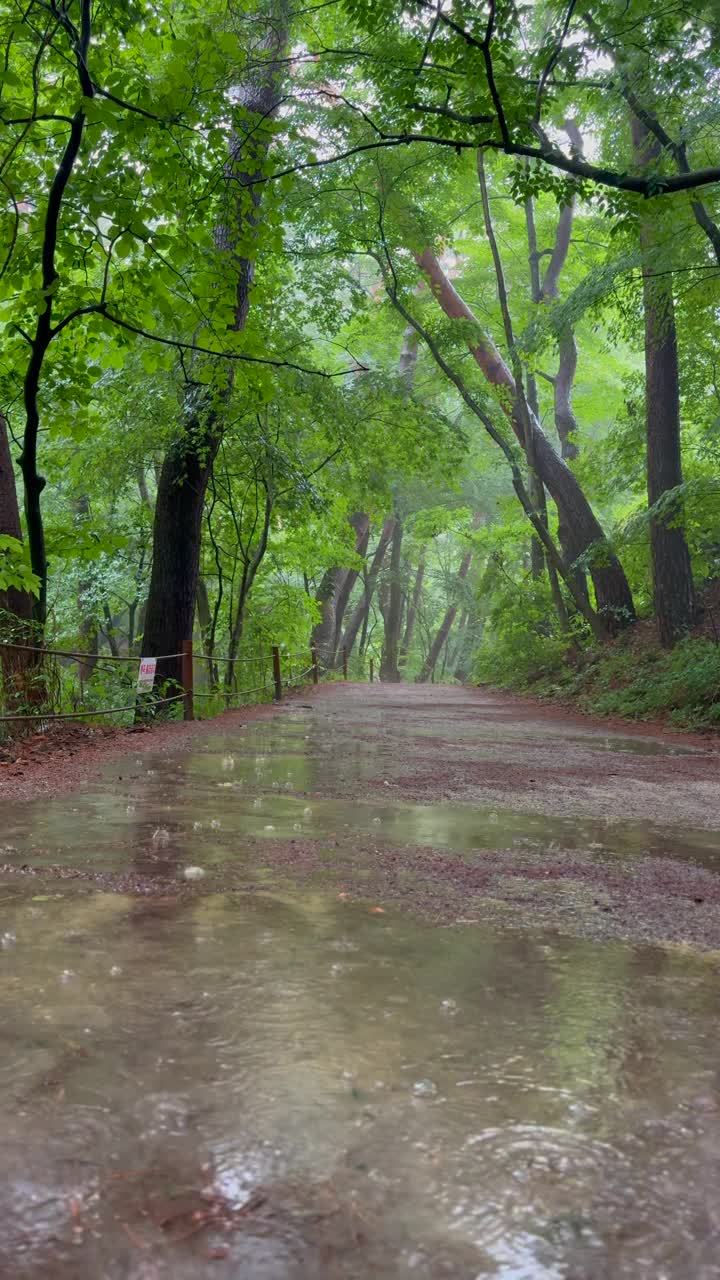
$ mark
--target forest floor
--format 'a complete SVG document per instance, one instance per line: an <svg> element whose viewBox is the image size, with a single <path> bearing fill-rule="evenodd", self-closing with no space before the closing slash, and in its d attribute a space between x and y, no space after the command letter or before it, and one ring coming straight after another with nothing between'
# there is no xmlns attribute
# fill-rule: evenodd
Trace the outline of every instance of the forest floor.
<svg viewBox="0 0 720 1280"><path fill-rule="evenodd" d="M654 726L595 719L508 694L457 686L335 684L298 692L281 705L246 708L209 721L120 730L74 728L22 743L0 772L0 796L32 803L14 829L22 834L36 802L81 793L130 800L149 760L152 774L187 773L187 790L177 798L183 812L192 811L196 753L233 752L233 770L216 799L224 813L242 785L243 805L263 806L261 823L245 814L243 863L219 849L200 885L174 880L173 893L187 894L258 888L251 865L261 860L264 874L306 884L322 882L330 867L342 898L370 900L376 907L399 906L436 920L487 919L514 926L543 924L577 936L655 940L720 948L720 749L714 736L671 733ZM43 841L39 866L22 837L3 860L5 873L70 880L110 891L167 894L167 859L140 868L124 833L117 833L113 857L99 865L66 849L67 802L56 811L64 857L53 866L52 840ZM245 777L256 742L270 741L268 767ZM149 805L146 824L156 828L163 815ZM312 804L313 820L296 820Z"/></svg>

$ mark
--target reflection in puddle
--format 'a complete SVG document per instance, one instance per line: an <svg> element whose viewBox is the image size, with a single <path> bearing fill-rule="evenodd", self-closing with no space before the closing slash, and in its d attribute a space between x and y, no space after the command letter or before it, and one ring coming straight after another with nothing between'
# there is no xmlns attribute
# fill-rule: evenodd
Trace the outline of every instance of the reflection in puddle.
<svg viewBox="0 0 720 1280"><path fill-rule="evenodd" d="M717 865L719 846L717 831L574 816L567 818L536 813L455 804L411 805L393 801L390 790L384 803L311 796L318 762L309 756L287 754L244 757L236 752L229 767L226 755L207 751L182 758L153 758L153 769L135 767L134 775L117 779L113 793L98 790L45 804L19 807L6 815L3 860L18 865L30 858L33 865L91 865L99 870L122 869L132 860L136 868L150 874L164 851L189 862L217 863L246 857L248 842L257 838L347 841L360 836L383 845L444 847L461 853L526 847L542 852L581 850L604 858L640 854L688 859L713 867Z"/></svg>
<svg viewBox="0 0 720 1280"><path fill-rule="evenodd" d="M715 1039L708 1032L719 1008L714 963L640 948L471 929L433 930L390 914L381 918L322 894L145 901L102 895L74 899L36 899L24 889L5 890L2 922L18 941L3 957L4 1050L0 1064L4 1189L0 1194L0 1272L9 1276L59 1276L129 1277L268 1276L555 1276L676 1277L711 1275L710 1234L719 1188L720 1090ZM229 1215L259 1191L265 1198L231 1230L208 1228L172 1247L162 1244L161 1203L203 1205L202 1194L221 1197ZM694 1272L679 1247L690 1237L699 1242Z"/></svg>
<svg viewBox="0 0 720 1280"><path fill-rule="evenodd" d="M278 888L278 877L261 863L271 844L297 841L352 860L359 845L384 851L418 845L463 853L520 849L539 857L560 848L607 860L649 853L714 863L716 833L456 806L400 805L322 798L328 776L337 784L376 775L377 752L348 734L341 749L311 717L297 710L229 737L213 736L194 751L142 756L107 767L106 782L85 793L3 811L3 863L125 870L153 879L153 896L90 893L87 881L7 876L0 886L0 1116L4 1175L0 1189L0 1277L11 1280L382 1280L499 1277L510 1280L704 1280L718 1276L720 1087L717 1059L718 957L479 926L429 927L385 909L350 902L329 874L324 886ZM248 870L256 892L198 893L192 881L227 864ZM532 888L561 898L564 886L555 882Z"/></svg>

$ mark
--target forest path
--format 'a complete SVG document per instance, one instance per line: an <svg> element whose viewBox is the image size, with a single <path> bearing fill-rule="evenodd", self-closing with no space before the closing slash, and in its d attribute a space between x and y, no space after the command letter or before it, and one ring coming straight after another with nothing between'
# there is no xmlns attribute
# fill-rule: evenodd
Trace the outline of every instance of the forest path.
<svg viewBox="0 0 720 1280"><path fill-rule="evenodd" d="M337 682L293 694L279 705L228 713L215 721L155 728L129 740L138 752L95 761L95 773L78 789L75 759L58 798L6 806L6 872L87 880L110 890L149 893L192 890L184 877L184 864L199 864L204 874L192 891L205 892L250 882L259 856L266 876L295 883L333 874L346 898L370 897L444 920L463 915L470 899L475 914L515 924L549 924L574 934L676 940L720 947L720 755L715 740L590 719L499 692L459 686Z"/></svg>
<svg viewBox="0 0 720 1280"><path fill-rule="evenodd" d="M720 919L717 756L699 743L599 726L483 690L335 684L311 690L243 719L240 713L183 732L139 734L137 753L109 759L83 789L5 807L0 903L2 993L0 1275L20 1280L308 1280L404 1280L581 1276L625 1280L712 1280L717 1277L720 1117L716 1038Z"/></svg>

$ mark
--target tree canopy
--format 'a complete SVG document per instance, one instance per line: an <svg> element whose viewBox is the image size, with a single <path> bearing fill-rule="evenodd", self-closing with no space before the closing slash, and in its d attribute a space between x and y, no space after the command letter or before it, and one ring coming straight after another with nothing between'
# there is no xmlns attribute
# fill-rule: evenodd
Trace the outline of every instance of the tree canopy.
<svg viewBox="0 0 720 1280"><path fill-rule="evenodd" d="M582 666L584 654L648 627L670 649L707 624L720 547L718 329L720 281L720 28L716 4L549 0L335 0L297 5L290 0L138 0L32 0L0 16L0 197L3 207L0 260L0 617L5 638L160 658L162 679L177 682L181 644L195 635L209 689L228 699L253 685L241 660L317 644L330 671L346 645L355 675L366 674L371 656L383 679L482 679L513 682ZM102 701L99 669L88 668L88 695Z"/></svg>

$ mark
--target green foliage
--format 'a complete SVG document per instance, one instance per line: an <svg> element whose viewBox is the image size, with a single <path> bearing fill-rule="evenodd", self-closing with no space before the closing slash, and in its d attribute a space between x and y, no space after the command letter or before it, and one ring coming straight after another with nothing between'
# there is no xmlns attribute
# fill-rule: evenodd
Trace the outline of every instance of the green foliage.
<svg viewBox="0 0 720 1280"><path fill-rule="evenodd" d="M38 444L49 567L49 627L58 641L139 652L153 550L153 510L163 458L184 439L207 440L207 422L221 422L222 441L208 491L200 571L209 615L197 623L214 655L264 656L272 643L303 652L321 611L317 593L328 568L364 569L348 517L363 511L371 519L370 552L390 511L403 521L401 589L407 605L422 563L425 577L404 672L418 673L449 607L459 615L435 674L452 679L461 622L478 679L526 686L544 672L576 672L566 655L589 643L563 587L569 634L558 620L547 577L531 577L529 524L517 501L498 435L529 484L526 460L507 420L508 392L488 383L467 350L483 333L535 378L539 419L559 449L554 388L564 338L572 331L578 358L572 393L577 458L570 463L623 564L641 615L652 612L651 519L682 521L697 580L717 572L720 560L717 476L720 459L720 272L687 193L661 194L678 163L670 145L641 174L630 149L626 86L654 111L692 169L718 163L717 107L707 103L720 78L714 7L599 0L590 13L549 0L520 5L499 0L487 50L487 5L440 6L369 0L292 8L287 47L303 53L283 65L283 104L275 119L257 118L246 94L282 5L266 0L94 5L87 63L94 89L80 86L72 32L41 0L0 16L3 227L0 233L0 404L21 452L25 386L39 317L51 315L53 327L38 384ZM640 220L650 216L656 233L650 267L672 281L681 365L684 483L647 511ZM703 718L714 654L691 642L667 658L637 660L637 681L614 689L624 648L598 659L597 706L650 715L653 692L642 685L662 670L662 705ZM82 144L60 207L53 279L43 269L50 188L60 169L75 112L82 111ZM532 291L527 217L531 198L541 279L550 263L561 218L573 206L572 232L558 290L540 304ZM448 319L424 283L414 254L432 247L478 320ZM484 143L491 212L501 252L514 336L509 342L480 206L476 150ZM357 671L382 652L390 569L385 564L370 611ZM22 544L0 536L0 588L39 589ZM557 156L574 161L566 121L575 120L605 178L565 170ZM122 698L130 687L98 666L83 691L91 706ZM423 329L411 377L399 374L407 323L394 301ZM249 174L228 184L228 146L250 131ZM251 277L248 320L236 324L238 272ZM720 216L718 186L699 187L709 217ZM73 676L58 675L63 704L75 705ZM624 188L647 177L648 201ZM457 570L471 548L473 567L460 585ZM475 403L497 432L492 441L471 406ZM680 682L683 653L697 678ZM558 538L558 514L549 503L549 532ZM464 399L435 357L466 387ZM76 21L76 0L56 12Z"/></svg>
<svg viewBox="0 0 720 1280"><path fill-rule="evenodd" d="M703 636L687 638L670 651L662 650L644 636L617 643L602 652L596 653L576 670L560 665L533 687L541 696L565 696L588 712L637 720L665 718L678 727L687 729L716 728L720 725L720 644Z"/></svg>
<svg viewBox="0 0 720 1280"><path fill-rule="evenodd" d="M39 584L37 577L32 572L25 556L23 545L19 540L8 535L0 534L0 591L6 591L13 588L20 591L28 592L33 595L37 595Z"/></svg>
<svg viewBox="0 0 720 1280"><path fill-rule="evenodd" d="M485 621L481 640L475 655L473 672L478 681L501 687L527 687L545 671L561 664L569 648L569 639L559 629L547 588L544 584L524 582L521 588L512 583L496 586L492 596L492 605Z"/></svg>

